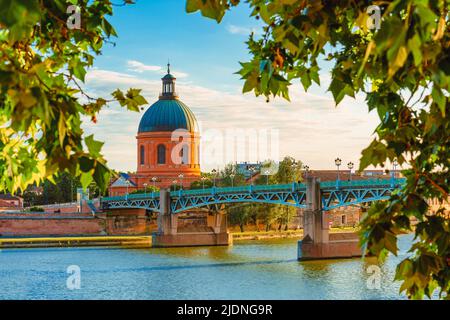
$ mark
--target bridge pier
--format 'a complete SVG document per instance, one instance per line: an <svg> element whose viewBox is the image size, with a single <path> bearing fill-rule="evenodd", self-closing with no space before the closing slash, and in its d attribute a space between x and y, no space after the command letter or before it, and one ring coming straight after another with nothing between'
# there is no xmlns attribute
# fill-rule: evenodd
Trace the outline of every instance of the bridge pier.
<svg viewBox="0 0 450 320"><path fill-rule="evenodd" d="M306 178L306 208L303 215L303 225L304 235L303 239L298 242L298 260L311 260L322 259L345 258L357 257L362 255L362 251L359 246L358 242L358 238L356 234L346 234L343 236L339 234L339 239L329 233L329 223L327 214L322 209L322 202L320 186L320 180L313 177Z"/></svg>
<svg viewBox="0 0 450 320"><path fill-rule="evenodd" d="M205 246L228 245L232 243L231 236L227 231L226 215L223 211L207 217L207 225L211 231L199 232L178 232L178 214L171 213L170 198L170 190L160 190L160 211L157 218L158 224L158 231L152 235L152 246L157 247L171 247L194 246Z"/></svg>

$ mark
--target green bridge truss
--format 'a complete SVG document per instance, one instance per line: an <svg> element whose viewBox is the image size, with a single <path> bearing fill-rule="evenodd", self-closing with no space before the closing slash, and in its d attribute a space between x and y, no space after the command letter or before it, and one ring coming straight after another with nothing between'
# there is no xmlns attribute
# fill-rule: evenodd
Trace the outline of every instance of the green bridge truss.
<svg viewBox="0 0 450 320"><path fill-rule="evenodd" d="M238 203L262 203L286 205L301 208L306 208L306 185L301 183L293 183L289 184L265 185L255 185L231 187L185 190L170 191L170 198L171 214L215 204ZM404 179L379 179L344 181L329 181L320 183L320 193L323 212L341 207L361 204L369 202L388 199L390 195L404 183ZM101 198L101 205L103 210L125 208L142 208L156 212L160 212L160 197L159 192Z"/></svg>

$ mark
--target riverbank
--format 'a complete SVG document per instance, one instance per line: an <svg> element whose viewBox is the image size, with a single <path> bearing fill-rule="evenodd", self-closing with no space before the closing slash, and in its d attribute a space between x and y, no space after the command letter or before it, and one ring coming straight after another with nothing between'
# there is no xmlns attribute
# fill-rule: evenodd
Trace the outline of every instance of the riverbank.
<svg viewBox="0 0 450 320"><path fill-rule="evenodd" d="M151 247L151 236L75 236L71 237L38 237L16 238L0 238L0 248L35 248L58 247L100 247L104 246L111 247L138 248L147 247Z"/></svg>
<svg viewBox="0 0 450 320"><path fill-rule="evenodd" d="M261 231L239 232L232 232L233 241L246 240L258 240L267 239L286 238L290 238L294 237L301 238L303 235L303 230L301 229L299 230L275 231ZM346 233L357 232L358 228L348 227L344 227L342 228L330 228L330 233Z"/></svg>
<svg viewBox="0 0 450 320"><path fill-rule="evenodd" d="M0 248L28 248L63 247L114 247L137 248L152 247L152 236L69 236L67 237L28 237L6 238L0 238ZM303 235L303 230L288 230L286 231L269 231L231 232L233 241L274 239L283 238L301 238ZM347 233L356 232L356 228L349 228L331 228L329 233Z"/></svg>

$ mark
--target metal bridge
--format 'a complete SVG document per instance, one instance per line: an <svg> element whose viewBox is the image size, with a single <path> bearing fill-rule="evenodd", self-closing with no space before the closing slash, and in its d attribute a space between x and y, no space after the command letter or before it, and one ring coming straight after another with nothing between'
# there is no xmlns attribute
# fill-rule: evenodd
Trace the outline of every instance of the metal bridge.
<svg viewBox="0 0 450 320"><path fill-rule="evenodd" d="M180 190L169 192L170 212L174 214L184 211L214 204L239 203L263 203L285 205L301 208L307 208L307 186L302 183L293 183L289 184L265 185L256 185L229 187L188 190ZM405 179L390 178L392 179L378 179L345 181L335 180L337 181L320 182L321 211L326 211L342 207L354 205L380 200L387 200L392 192L404 184ZM160 193L155 191L150 193L132 194L121 196L102 198L101 203L102 210L126 208L143 208L151 211L160 212Z"/></svg>

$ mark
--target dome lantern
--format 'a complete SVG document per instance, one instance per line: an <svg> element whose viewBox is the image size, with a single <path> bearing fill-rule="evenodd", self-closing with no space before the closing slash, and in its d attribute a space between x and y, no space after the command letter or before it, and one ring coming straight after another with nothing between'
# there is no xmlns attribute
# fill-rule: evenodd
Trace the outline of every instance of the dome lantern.
<svg viewBox="0 0 450 320"><path fill-rule="evenodd" d="M169 100L176 99L178 98L177 94L175 90L175 82L176 78L171 74L170 73L170 63L168 63L167 66L167 74L161 79L162 81L162 90L161 94L159 98L165 100Z"/></svg>
<svg viewBox="0 0 450 320"><path fill-rule="evenodd" d="M189 107L181 101L175 91L175 82L176 78L170 74L170 62L167 65L167 74L162 79L162 91L157 102L151 105L143 115L139 124L138 133L161 132L172 132L178 129L183 129L193 133L198 133L198 127L196 119Z"/></svg>

